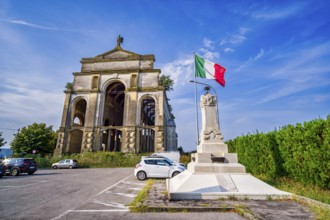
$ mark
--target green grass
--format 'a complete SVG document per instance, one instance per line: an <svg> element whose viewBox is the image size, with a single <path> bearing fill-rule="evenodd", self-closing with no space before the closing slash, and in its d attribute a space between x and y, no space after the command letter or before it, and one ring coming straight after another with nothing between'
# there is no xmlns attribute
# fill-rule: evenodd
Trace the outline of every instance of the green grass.
<svg viewBox="0 0 330 220"><path fill-rule="evenodd" d="M146 186L141 190L135 198L133 202L127 205L130 206L130 211L135 212L146 212L148 207L144 204L144 201L148 195L149 192L154 183L154 180L152 179L148 179L150 180L147 180Z"/></svg>
<svg viewBox="0 0 330 220"><path fill-rule="evenodd" d="M328 204L330 204L330 190L328 189L324 189L320 187L312 185L304 184L300 182L294 180L287 177L283 177L274 179L270 179L264 176L260 175L259 174L258 178L279 189L285 191L289 192L305 197L322 202Z"/></svg>
<svg viewBox="0 0 330 220"><path fill-rule="evenodd" d="M316 186L305 184L291 179L287 177L285 177L274 179L270 179L264 176L257 176L257 177L271 185L281 190L289 192L294 194L312 199L323 203L330 204L330 190L321 188ZM330 220L330 212L329 208L321 206L311 203L307 203L303 200L298 197L293 197L294 200L309 207L310 211L314 213L316 220Z"/></svg>

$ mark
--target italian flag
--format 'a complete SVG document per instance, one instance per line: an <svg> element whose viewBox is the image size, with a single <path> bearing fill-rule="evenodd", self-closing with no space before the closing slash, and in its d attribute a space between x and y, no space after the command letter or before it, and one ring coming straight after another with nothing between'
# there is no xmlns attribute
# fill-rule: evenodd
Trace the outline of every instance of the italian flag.
<svg viewBox="0 0 330 220"><path fill-rule="evenodd" d="M203 78L212 79L216 80L221 86L225 87L225 83L224 76L226 69L218 64L208 61L199 56L195 55L195 77L199 77Z"/></svg>

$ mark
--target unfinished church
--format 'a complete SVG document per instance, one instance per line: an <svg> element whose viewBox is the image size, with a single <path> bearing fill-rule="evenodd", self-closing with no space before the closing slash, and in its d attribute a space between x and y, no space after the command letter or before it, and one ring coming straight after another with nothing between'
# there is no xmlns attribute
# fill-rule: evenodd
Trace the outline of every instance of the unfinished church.
<svg viewBox="0 0 330 220"><path fill-rule="evenodd" d="M59 131L57 143L54 154L73 153L80 153L86 151L132 152L154 152L177 151L177 138L176 127L164 86L159 86L160 69L154 69L155 55L141 55L122 49L121 44L124 40L119 36L117 40L117 45L114 49L92 58L81 58L81 72L73 72L74 78L72 87L65 90L65 100L61 124Z"/></svg>

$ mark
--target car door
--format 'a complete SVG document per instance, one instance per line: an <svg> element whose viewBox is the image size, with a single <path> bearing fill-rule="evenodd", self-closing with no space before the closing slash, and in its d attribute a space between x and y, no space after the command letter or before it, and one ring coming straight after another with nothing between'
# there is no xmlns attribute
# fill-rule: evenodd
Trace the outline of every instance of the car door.
<svg viewBox="0 0 330 220"><path fill-rule="evenodd" d="M64 164L65 168L69 168L70 164L71 165L70 161L72 160L65 160L65 163Z"/></svg>
<svg viewBox="0 0 330 220"><path fill-rule="evenodd" d="M156 172L157 177L163 178L167 178L169 177L169 173L170 167L169 167L167 162L166 161L162 159L163 160L156 160L156 162L157 166L156 164L157 174Z"/></svg>
<svg viewBox="0 0 330 220"><path fill-rule="evenodd" d="M156 177L157 175L157 170L156 161L154 160L146 159L145 161L144 159L145 167L146 168L144 168L147 173L147 176L150 177Z"/></svg>
<svg viewBox="0 0 330 220"><path fill-rule="evenodd" d="M58 162L58 167L60 168L64 168L65 166L65 160L62 160Z"/></svg>

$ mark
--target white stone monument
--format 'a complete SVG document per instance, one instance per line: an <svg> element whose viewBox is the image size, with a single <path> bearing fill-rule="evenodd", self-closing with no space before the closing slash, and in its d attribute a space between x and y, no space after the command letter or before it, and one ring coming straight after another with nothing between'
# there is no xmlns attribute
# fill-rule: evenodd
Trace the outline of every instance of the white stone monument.
<svg viewBox="0 0 330 220"><path fill-rule="evenodd" d="M216 97L207 92L205 95L201 96L202 130L201 128L200 143L197 147L197 153L192 154L192 160L188 165L187 170L171 179L167 179L167 187L170 199L175 200L204 199L213 199L226 198L234 196L238 198L247 199L266 199L270 196L279 197L290 197L291 194L278 190L254 177L246 173L244 166L238 163L238 158L236 153L228 153L228 148L223 139L219 125L217 103Z"/></svg>
<svg viewBox="0 0 330 220"><path fill-rule="evenodd" d="M200 104L201 108L202 118L202 129L200 135L200 143L197 148L197 153L192 154L192 162L188 164L188 170L194 173L201 173L199 172L208 173L245 173L245 167L238 163L237 153L228 153L228 149L227 145L223 141L222 133L219 126L218 117L217 102L216 97L207 92L204 96L201 96Z"/></svg>

